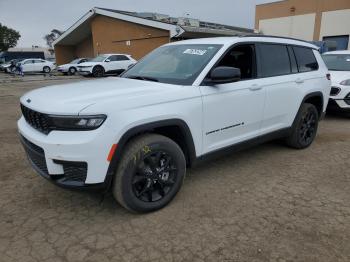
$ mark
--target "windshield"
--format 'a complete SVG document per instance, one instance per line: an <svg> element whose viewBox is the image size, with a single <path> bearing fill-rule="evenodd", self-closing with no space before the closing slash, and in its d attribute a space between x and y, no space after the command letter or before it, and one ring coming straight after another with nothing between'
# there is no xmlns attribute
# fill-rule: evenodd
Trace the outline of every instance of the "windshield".
<svg viewBox="0 0 350 262"><path fill-rule="evenodd" d="M100 55L90 60L90 62L102 62L109 56L105 55Z"/></svg>
<svg viewBox="0 0 350 262"><path fill-rule="evenodd" d="M76 64L81 60L79 59L74 59L74 60L69 63L71 64Z"/></svg>
<svg viewBox="0 0 350 262"><path fill-rule="evenodd" d="M323 58L329 70L334 71L350 71L350 54L331 54L329 55L323 55Z"/></svg>
<svg viewBox="0 0 350 262"><path fill-rule="evenodd" d="M181 45L171 45L158 48L146 56L122 75L123 78L130 78L153 81L172 84L191 85L200 73L221 47L222 45L189 44L188 44Z"/></svg>

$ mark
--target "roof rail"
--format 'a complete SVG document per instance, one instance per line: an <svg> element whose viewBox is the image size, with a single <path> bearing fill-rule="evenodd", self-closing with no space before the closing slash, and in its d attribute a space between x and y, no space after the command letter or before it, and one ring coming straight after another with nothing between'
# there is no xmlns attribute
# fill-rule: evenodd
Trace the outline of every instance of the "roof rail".
<svg viewBox="0 0 350 262"><path fill-rule="evenodd" d="M244 35L238 35L236 36L243 37L261 37L274 38L285 39L298 41L303 42L310 44L312 44L312 43L308 41L295 38L289 37L278 36L270 35L254 34L248 34Z"/></svg>

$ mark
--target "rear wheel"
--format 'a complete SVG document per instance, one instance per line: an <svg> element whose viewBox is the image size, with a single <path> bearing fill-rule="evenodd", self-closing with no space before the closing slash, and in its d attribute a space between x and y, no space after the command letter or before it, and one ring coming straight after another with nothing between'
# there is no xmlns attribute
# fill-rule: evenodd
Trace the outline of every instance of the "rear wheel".
<svg viewBox="0 0 350 262"><path fill-rule="evenodd" d="M114 196L119 203L126 208L132 211L139 212L148 212L160 209L169 203L175 196L182 185L186 170L186 163L184 155L181 149L175 142L168 138L160 135L152 134L139 136L130 142L124 152L116 173L113 186L113 192Z"/></svg>
<svg viewBox="0 0 350 262"><path fill-rule="evenodd" d="M308 103L302 105L301 109L296 118L291 135L286 140L287 144L293 148L302 149L309 147L315 139L317 132L319 120L319 115L317 110L315 106Z"/></svg>
<svg viewBox="0 0 350 262"><path fill-rule="evenodd" d="M103 77L105 72L104 68L101 66L95 66L92 71L93 76L96 77Z"/></svg>

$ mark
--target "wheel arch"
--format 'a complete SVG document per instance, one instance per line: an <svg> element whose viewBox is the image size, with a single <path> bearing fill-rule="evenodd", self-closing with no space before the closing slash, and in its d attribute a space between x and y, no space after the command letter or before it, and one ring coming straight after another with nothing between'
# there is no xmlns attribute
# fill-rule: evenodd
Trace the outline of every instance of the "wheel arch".
<svg viewBox="0 0 350 262"><path fill-rule="evenodd" d="M319 120L321 120L323 115L323 111L324 99L323 93L319 91L315 92L313 92L306 95L304 97L295 116L292 126L294 126L296 122L298 116L302 108L302 106L304 103L308 103L313 104L316 108L319 114Z"/></svg>
<svg viewBox="0 0 350 262"><path fill-rule="evenodd" d="M313 104L316 108L319 114L320 119L323 113L324 101L324 97L322 92L318 91L317 92L313 92L306 95L303 100L300 106L300 108L302 104L307 103Z"/></svg>
<svg viewBox="0 0 350 262"><path fill-rule="evenodd" d="M111 183L115 172L119 163L121 157L125 148L129 141L130 141L137 136L147 133L154 133L162 135L167 137L173 140L179 145L183 152L185 156L187 165L190 166L195 162L196 158L196 153L195 146L193 138L191 131L189 127L185 121L180 119L169 119L167 120L162 120L144 124L139 125L131 128L124 133L121 137L118 142L117 148L113 156L109 166L106 179Z"/></svg>

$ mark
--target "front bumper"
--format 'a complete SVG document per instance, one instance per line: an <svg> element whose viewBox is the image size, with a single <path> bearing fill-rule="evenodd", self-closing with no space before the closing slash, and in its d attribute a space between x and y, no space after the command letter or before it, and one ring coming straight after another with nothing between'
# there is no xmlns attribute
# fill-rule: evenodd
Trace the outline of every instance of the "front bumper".
<svg viewBox="0 0 350 262"><path fill-rule="evenodd" d="M329 101L327 109L327 111L339 112L350 113L350 100L346 99L334 99L330 98Z"/></svg>
<svg viewBox="0 0 350 262"><path fill-rule="evenodd" d="M109 164L107 157L112 144L113 144L114 134L108 127L102 125L99 129L91 131L53 131L47 135L40 132L31 127L22 117L18 122L18 127L22 144L25 150L31 165L37 173L57 185L67 188L78 188L100 190L108 188L113 174L109 171Z"/></svg>
<svg viewBox="0 0 350 262"><path fill-rule="evenodd" d="M91 75L92 73L92 68L78 68L78 71L77 72L81 75Z"/></svg>
<svg viewBox="0 0 350 262"><path fill-rule="evenodd" d="M68 72L68 68L57 68L57 71L63 73L67 73Z"/></svg>

